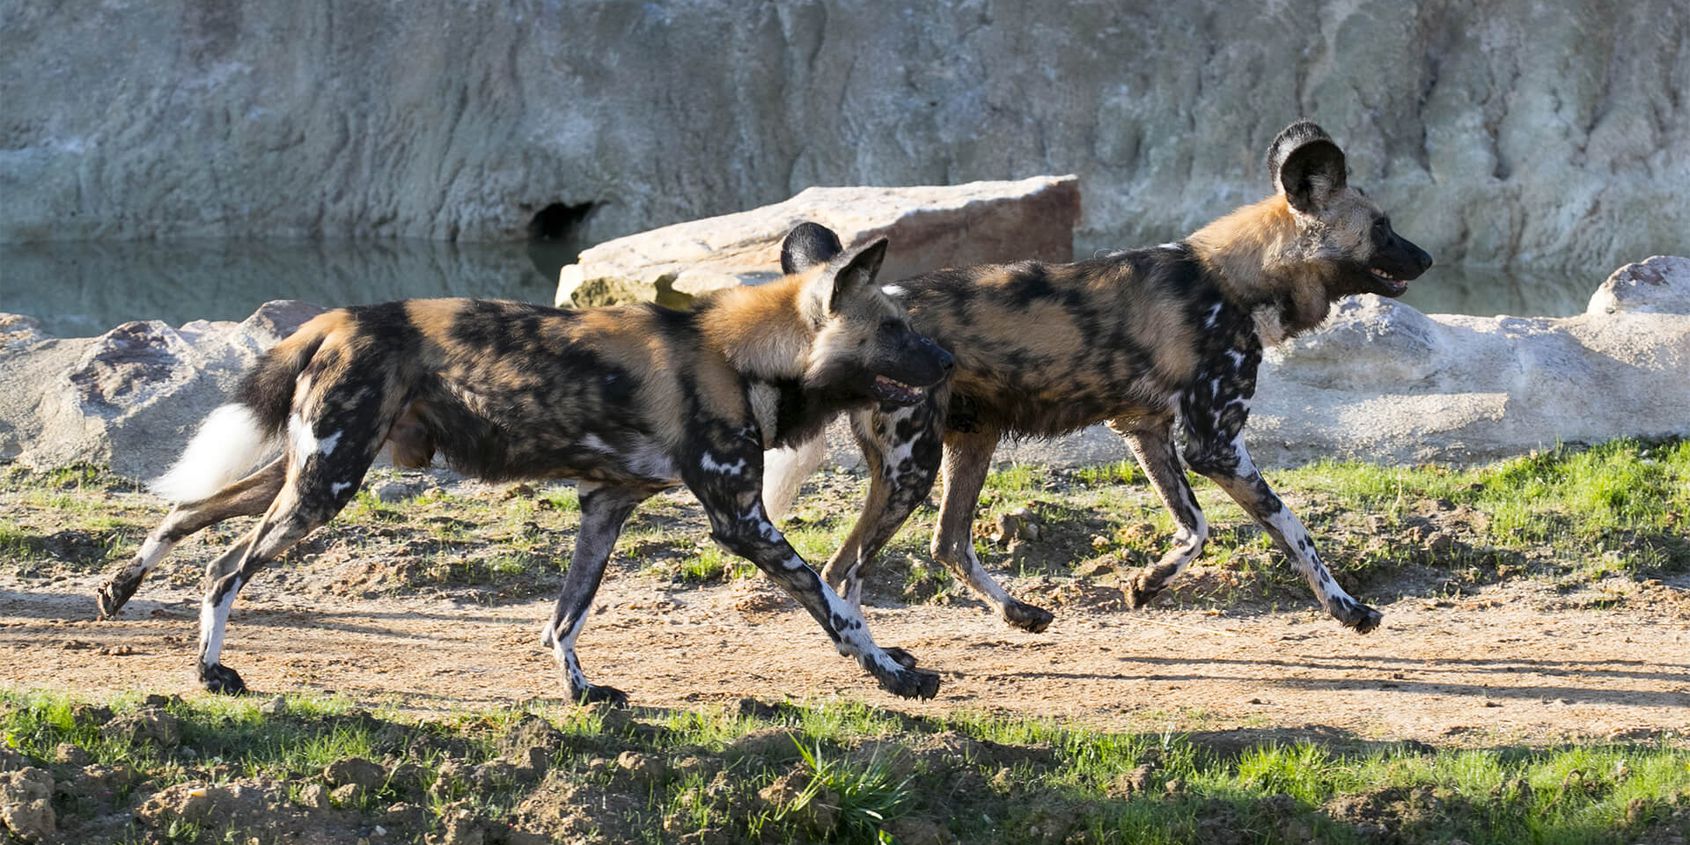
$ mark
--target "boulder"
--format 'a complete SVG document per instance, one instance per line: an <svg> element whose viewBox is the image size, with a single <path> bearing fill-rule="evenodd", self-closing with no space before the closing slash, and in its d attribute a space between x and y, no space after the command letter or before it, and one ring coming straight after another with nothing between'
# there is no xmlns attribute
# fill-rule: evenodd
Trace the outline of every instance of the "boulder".
<svg viewBox="0 0 1690 845"><path fill-rule="evenodd" d="M1246 438L1259 459L1275 463L1301 462L1328 456L1392 463L1493 459L1566 443L1592 443L1614 438L1690 435L1690 294L1690 260L1659 257L1618 269L1597 292L1587 313L1569 318L1485 317L1422 314L1394 301L1366 295L1343 301L1326 325L1267 353Z"/></svg>
<svg viewBox="0 0 1690 845"><path fill-rule="evenodd" d="M891 240L880 278L887 281L937 268L1030 259L1066 261L1072 257L1073 230L1081 208L1077 178L1042 176L1010 182L977 182L954 186L810 188L783 202L733 214L685 222L606 242L582 252L577 262L561 269L556 300L559 305L591 305L613 300L635 299L680 305L690 296L721 288L779 278L781 241L795 224L809 219L833 229L847 245L884 235Z"/></svg>
<svg viewBox="0 0 1690 845"><path fill-rule="evenodd" d="M1597 315L1623 312L1642 313L1690 314L1690 262L1690 258L1674 256L1653 256L1643 261L1625 265L1611 274L1591 297L1586 313Z"/></svg>
<svg viewBox="0 0 1690 845"><path fill-rule="evenodd" d="M107 464L120 475L154 477L168 467L206 413L223 402L259 354L323 309L295 301L268 302L242 323L195 321L177 328L155 321L125 323L95 338L52 338L41 335L28 318L0 314L0 458L34 466L52 466L83 462Z"/></svg>

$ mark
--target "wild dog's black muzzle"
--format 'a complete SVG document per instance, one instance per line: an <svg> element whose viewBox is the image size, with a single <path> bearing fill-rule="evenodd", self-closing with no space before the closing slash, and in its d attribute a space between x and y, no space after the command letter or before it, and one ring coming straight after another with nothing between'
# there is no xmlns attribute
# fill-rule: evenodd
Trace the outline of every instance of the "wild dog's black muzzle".
<svg viewBox="0 0 1690 845"><path fill-rule="evenodd" d="M871 390L878 399L903 404L911 404L922 398L927 389L940 384L955 368L955 357L928 337L906 330L884 353L878 356L872 367L875 374Z"/></svg>
<svg viewBox="0 0 1690 845"><path fill-rule="evenodd" d="M1407 290L1408 282L1422 275L1433 263L1433 259L1425 250L1390 230L1376 249L1366 268L1371 282L1366 291L1392 297L1400 296Z"/></svg>

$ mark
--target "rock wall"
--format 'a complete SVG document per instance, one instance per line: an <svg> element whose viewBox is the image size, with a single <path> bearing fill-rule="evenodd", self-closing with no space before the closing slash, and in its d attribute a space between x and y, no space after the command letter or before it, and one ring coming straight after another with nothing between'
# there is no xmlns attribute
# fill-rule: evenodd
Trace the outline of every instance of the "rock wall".
<svg viewBox="0 0 1690 845"><path fill-rule="evenodd" d="M1595 268L1690 247L1690 9L1680 0L1612 4L1526 0L1293 0L1264 4L1031 0L1027 2L632 2L205 3L188 0L114 0L102 3L7 3L0 7L0 240L276 235L498 239L522 236L537 215L589 241L774 202L809 186L938 184L1075 172L1086 187L1080 250L1160 241L1268 190L1259 160L1272 134L1297 115L1317 118L1347 146L1357 181L1382 198L1399 228L1445 261Z"/></svg>

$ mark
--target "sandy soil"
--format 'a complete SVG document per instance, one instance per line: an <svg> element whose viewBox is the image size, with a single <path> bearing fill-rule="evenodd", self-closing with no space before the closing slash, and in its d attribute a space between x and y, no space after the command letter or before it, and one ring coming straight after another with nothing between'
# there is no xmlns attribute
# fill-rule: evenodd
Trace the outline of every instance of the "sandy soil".
<svg viewBox="0 0 1690 845"><path fill-rule="evenodd" d="M1513 582L1456 600L1405 599L1385 605L1386 626L1364 637L1304 610L1218 616L1191 610L1110 611L1068 607L1044 635L1010 630L973 604L870 608L871 627L880 643L905 647L944 678L937 700L904 702L879 691L852 663L835 655L814 623L760 581L682 590L639 578L609 579L579 646L590 677L629 691L637 707L691 707L746 697L816 701L836 696L906 713L984 712L1046 717L1127 730L1333 729L1361 738L1477 745L1690 734L1690 600L1680 585L1639 585L1621 606L1581 610L1538 583ZM345 695L363 703L427 711L559 698L560 689L550 655L538 646L537 630L550 611L549 600L482 606L437 599L304 599L261 577L236 606L225 658L259 695L310 690ZM68 577L46 584L0 575L0 684L92 694L122 691L198 694L191 675L197 615L196 594L161 580L149 582L117 621L93 622L96 576Z"/></svg>

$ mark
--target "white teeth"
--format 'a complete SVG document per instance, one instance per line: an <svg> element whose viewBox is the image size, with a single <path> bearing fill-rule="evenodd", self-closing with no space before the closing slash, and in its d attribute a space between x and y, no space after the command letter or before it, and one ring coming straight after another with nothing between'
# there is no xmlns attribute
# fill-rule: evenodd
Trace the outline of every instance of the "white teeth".
<svg viewBox="0 0 1690 845"><path fill-rule="evenodd" d="M885 376L877 375L875 380L879 384L900 390L909 392L913 394L920 395L926 389L898 381Z"/></svg>

